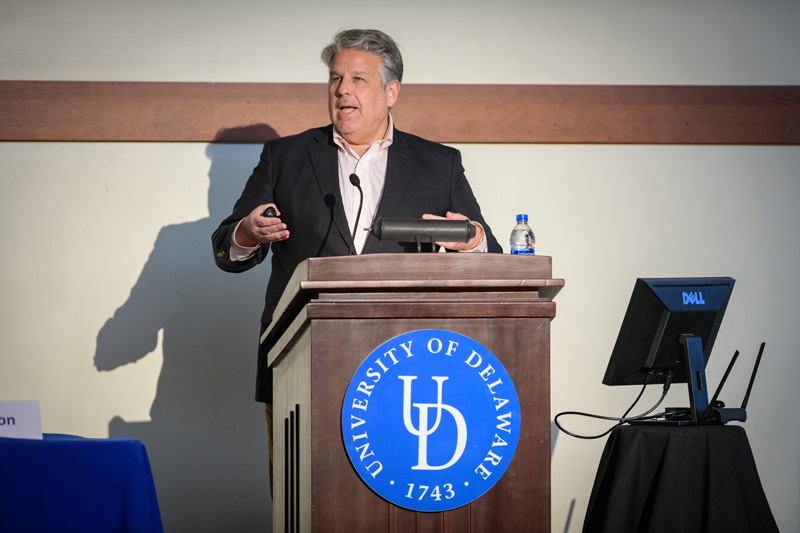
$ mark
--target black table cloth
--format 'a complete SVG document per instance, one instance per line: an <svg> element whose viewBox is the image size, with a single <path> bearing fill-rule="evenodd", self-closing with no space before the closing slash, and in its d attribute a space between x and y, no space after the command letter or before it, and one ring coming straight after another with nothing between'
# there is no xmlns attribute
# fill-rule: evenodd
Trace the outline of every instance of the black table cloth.
<svg viewBox="0 0 800 533"><path fill-rule="evenodd" d="M588 507L583 530L587 532L607 531L616 533L631 532L770 532L778 530L762 487L746 433L741 426L696 426L622 425L611 433L601 459Z"/></svg>

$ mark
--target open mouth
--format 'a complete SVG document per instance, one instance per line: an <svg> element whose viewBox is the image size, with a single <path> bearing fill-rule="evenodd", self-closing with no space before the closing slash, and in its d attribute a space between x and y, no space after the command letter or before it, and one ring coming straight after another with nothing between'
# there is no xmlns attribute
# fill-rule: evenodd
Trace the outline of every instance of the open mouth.
<svg viewBox="0 0 800 533"><path fill-rule="evenodd" d="M341 104L337 106L338 111L343 115L346 115L351 113L357 110L357 108L358 107L347 104Z"/></svg>

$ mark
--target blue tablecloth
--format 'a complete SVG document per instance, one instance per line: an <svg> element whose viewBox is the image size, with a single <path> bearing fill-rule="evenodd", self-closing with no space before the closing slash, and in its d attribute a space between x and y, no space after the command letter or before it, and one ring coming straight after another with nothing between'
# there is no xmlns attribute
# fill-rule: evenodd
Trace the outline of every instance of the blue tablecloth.
<svg viewBox="0 0 800 533"><path fill-rule="evenodd" d="M4 532L162 532L163 528L148 457L144 446L139 440L123 438L103 439L92 439L66 435L46 434L43 440L0 438L0 530Z"/></svg>

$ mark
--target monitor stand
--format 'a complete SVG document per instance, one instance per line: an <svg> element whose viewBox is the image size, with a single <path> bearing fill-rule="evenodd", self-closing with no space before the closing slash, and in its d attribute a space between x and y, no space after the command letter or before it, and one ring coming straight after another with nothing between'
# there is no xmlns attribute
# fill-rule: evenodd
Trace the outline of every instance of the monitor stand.
<svg viewBox="0 0 800 533"><path fill-rule="evenodd" d="M709 406L705 369L705 362L703 354L702 339L695 335L689 335L685 334L680 336L680 343L684 349L686 368L688 378L687 382L690 402L689 415L692 424L701 424L706 423L706 418L705 414Z"/></svg>
<svg viewBox="0 0 800 533"><path fill-rule="evenodd" d="M678 408L670 407L666 408L664 419L646 420L635 422L650 425L667 425L674 426L705 425L718 423L707 419L705 415L709 405L705 372L705 363L703 355L702 340L698 335L682 334L679 340L683 349L689 397L690 406Z"/></svg>
<svg viewBox="0 0 800 533"><path fill-rule="evenodd" d="M764 349L762 342L746 395L741 408L724 408L724 403L717 400L720 392L725 383L730 372L738 357L739 351L735 352L711 401L708 400L707 387L705 372L705 361L703 355L702 341L699 336L685 334L680 336L680 342L683 348L688 378L688 388L690 403L690 407L673 408L667 407L664 419L631 422L637 424L652 424L685 426L690 425L722 425L732 421L746 422L746 407L750 392Z"/></svg>

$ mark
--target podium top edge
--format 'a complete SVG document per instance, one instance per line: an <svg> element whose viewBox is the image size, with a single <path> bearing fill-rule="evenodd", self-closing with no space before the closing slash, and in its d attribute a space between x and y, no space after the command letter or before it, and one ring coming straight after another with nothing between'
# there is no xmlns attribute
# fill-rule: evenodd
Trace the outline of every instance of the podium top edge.
<svg viewBox="0 0 800 533"><path fill-rule="evenodd" d="M548 256L519 256L506 254L484 253L398 253L394 254L369 254L353 256L320 257L307 259L297 268L298 281L366 281L389 280L480 280L495 279L502 280L535 279L548 279L552 277L552 258Z"/></svg>
<svg viewBox="0 0 800 533"><path fill-rule="evenodd" d="M545 288L559 288L564 286L564 279L514 279L482 279L478 280L468 279L429 280L409 279L351 280L300 281L299 290L324 291L328 290L333 291L345 289L397 289L418 288L425 289L448 288L468 288L507 289L520 288L524 289Z"/></svg>
<svg viewBox="0 0 800 533"><path fill-rule="evenodd" d="M564 285L564 279L552 279L552 258L548 256L529 256L489 253L396 253L392 254L369 254L350 256L316 257L304 260L295 269L273 314L273 321L261 337L262 344L269 337L275 338L285 325L279 327L275 317L283 317L290 310L298 311L313 293L326 291L392 289L408 290L416 287L425 290L443 289L448 290L538 290L543 297L552 299Z"/></svg>

